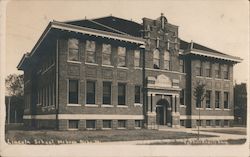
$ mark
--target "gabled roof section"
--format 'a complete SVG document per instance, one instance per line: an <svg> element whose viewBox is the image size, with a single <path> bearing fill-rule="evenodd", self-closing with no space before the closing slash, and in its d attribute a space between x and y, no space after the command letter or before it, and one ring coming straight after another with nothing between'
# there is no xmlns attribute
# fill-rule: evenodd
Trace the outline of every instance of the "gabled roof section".
<svg viewBox="0 0 250 157"><path fill-rule="evenodd" d="M218 51L207 47L200 44L196 43L192 41L190 43L183 40L180 40L180 49L184 50L184 55L191 54L193 54L203 56L215 58L220 59L231 61L238 63L242 61L242 59L238 57L232 56Z"/></svg>
<svg viewBox="0 0 250 157"><path fill-rule="evenodd" d="M137 37L141 37L141 30L143 30L143 25L136 22L129 20L124 19L112 16L108 16L106 17L105 17L93 19L93 21L100 23L107 26L115 29L130 35L133 36Z"/></svg>
<svg viewBox="0 0 250 157"><path fill-rule="evenodd" d="M114 33L124 34L137 37L141 37L141 31L143 28L143 26L142 25L138 23L133 21L120 18L112 16L107 16L105 17L97 18L89 20L89 19L78 20L74 21L66 22L65 23L78 26L84 27L106 31Z"/></svg>
<svg viewBox="0 0 250 157"><path fill-rule="evenodd" d="M29 53L25 53L22 57L17 67L18 70L23 70L23 65L28 61L30 53L29 55Z"/></svg>

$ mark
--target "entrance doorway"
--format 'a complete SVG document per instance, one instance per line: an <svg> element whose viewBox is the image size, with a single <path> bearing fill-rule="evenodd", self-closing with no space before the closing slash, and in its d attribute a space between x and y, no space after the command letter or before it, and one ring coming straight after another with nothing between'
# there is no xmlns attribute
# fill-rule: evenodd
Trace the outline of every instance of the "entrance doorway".
<svg viewBox="0 0 250 157"><path fill-rule="evenodd" d="M156 123L159 125L166 125L171 126L171 113L170 106L167 100L163 99L162 99L158 101L156 105Z"/></svg>

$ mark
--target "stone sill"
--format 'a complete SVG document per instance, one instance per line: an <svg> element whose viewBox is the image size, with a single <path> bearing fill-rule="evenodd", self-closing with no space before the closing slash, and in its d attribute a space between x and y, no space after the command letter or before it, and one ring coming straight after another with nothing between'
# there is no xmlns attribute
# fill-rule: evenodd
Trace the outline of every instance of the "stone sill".
<svg viewBox="0 0 250 157"><path fill-rule="evenodd" d="M72 107L82 106L80 105L82 104L67 104L67 106Z"/></svg>
<svg viewBox="0 0 250 157"><path fill-rule="evenodd" d="M128 106L126 105L117 105L117 107L124 108L128 108Z"/></svg>
<svg viewBox="0 0 250 157"><path fill-rule="evenodd" d="M85 104L85 107L98 107L98 105L94 104Z"/></svg>
<svg viewBox="0 0 250 157"><path fill-rule="evenodd" d="M139 103L134 103L134 106L142 107L144 105Z"/></svg>
<svg viewBox="0 0 250 157"><path fill-rule="evenodd" d="M105 104L101 105L101 107L114 107L114 105L110 105Z"/></svg>
<svg viewBox="0 0 250 157"><path fill-rule="evenodd" d="M73 61L67 60L68 64L69 63L81 64L81 62L79 61Z"/></svg>
<svg viewBox="0 0 250 157"><path fill-rule="evenodd" d="M130 68L126 67L121 67L117 66L118 69L123 69L128 70Z"/></svg>
<svg viewBox="0 0 250 157"><path fill-rule="evenodd" d="M99 65L95 63L91 63L85 62L86 65L90 65L97 66Z"/></svg>

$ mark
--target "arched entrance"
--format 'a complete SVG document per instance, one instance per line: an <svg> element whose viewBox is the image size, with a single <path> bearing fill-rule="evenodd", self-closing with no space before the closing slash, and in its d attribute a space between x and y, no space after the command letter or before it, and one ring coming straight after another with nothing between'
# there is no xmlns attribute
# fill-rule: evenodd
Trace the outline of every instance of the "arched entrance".
<svg viewBox="0 0 250 157"><path fill-rule="evenodd" d="M159 125L166 125L171 126L171 107L169 103L166 99L162 99L158 101L156 105L156 123Z"/></svg>

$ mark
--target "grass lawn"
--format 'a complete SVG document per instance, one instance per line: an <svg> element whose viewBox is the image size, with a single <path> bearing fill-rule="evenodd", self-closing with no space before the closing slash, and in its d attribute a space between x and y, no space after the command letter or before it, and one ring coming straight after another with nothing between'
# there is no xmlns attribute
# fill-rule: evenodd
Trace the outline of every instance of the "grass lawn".
<svg viewBox="0 0 250 157"><path fill-rule="evenodd" d="M213 129L209 130L211 129L207 130L202 130L200 131L208 132L221 133L230 134L245 135L246 135L246 128L223 128L221 129Z"/></svg>
<svg viewBox="0 0 250 157"><path fill-rule="evenodd" d="M90 141L88 142L95 141L105 142L118 141L123 141L146 140L169 139L185 139L194 138L198 136L195 134L182 132L164 131L150 130L142 129L140 130L110 130L82 131L65 131L37 130L29 131L11 130L6 132L6 140L9 141L26 141L24 140L31 142L27 144L35 144L34 140L39 141L52 141L52 140L56 143L51 143L54 144L61 144L56 142L58 141L63 140L72 141L76 141L76 143L81 143L78 141ZM214 137L216 136L206 135L200 135L200 137ZM35 143L38 144L45 144L43 143Z"/></svg>

